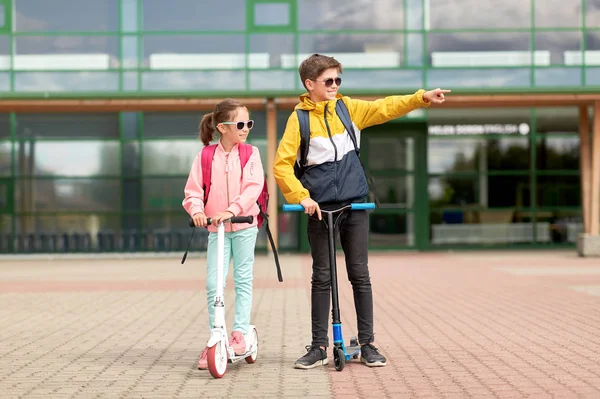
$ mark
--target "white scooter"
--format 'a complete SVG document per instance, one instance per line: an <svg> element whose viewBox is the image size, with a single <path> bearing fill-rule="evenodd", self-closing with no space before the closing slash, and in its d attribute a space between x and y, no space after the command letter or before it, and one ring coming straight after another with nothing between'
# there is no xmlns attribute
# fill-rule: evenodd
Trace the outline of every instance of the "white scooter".
<svg viewBox="0 0 600 399"><path fill-rule="evenodd" d="M226 372L228 363L235 363L243 359L248 363L254 363L258 356L258 335L255 325L250 325L248 331L244 336L246 343L246 352L241 355L236 355L233 349L229 345L225 316L223 284L224 280L224 223L228 222L233 223L253 223L253 216L243 216L227 219L220 223L217 228L217 261L216 292L214 300L214 326L210 333L210 337L207 344L208 350L208 368L211 375L215 378L220 378L224 376ZM190 218L190 226L194 227L194 222ZM209 218L206 223L211 224L211 219Z"/></svg>

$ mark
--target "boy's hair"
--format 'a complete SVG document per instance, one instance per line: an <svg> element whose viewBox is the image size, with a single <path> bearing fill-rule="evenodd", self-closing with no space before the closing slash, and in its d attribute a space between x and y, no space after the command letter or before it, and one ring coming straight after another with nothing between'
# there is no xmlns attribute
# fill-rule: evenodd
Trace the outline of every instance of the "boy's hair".
<svg viewBox="0 0 600 399"><path fill-rule="evenodd" d="M205 115L202 119L199 126L201 140L206 147L213 139L213 134L216 129L216 126L220 123L228 121L232 116L235 111L239 108L245 108L245 106L238 101L230 98L224 100L218 104L213 112Z"/></svg>
<svg viewBox="0 0 600 399"><path fill-rule="evenodd" d="M303 86L308 90L305 83L306 79L315 80L326 70L332 68L336 68L339 73L342 73L342 67L341 63L332 57L320 54L313 54L301 63L298 70Z"/></svg>

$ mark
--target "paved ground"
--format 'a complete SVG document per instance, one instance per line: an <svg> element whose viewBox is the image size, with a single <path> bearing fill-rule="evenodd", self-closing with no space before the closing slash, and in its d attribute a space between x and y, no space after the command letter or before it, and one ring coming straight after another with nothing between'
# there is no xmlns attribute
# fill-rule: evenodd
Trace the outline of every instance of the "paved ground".
<svg viewBox="0 0 600 399"><path fill-rule="evenodd" d="M386 368L372 369L353 361L340 373L331 366L306 371L293 369L293 363L310 340L309 292L310 260L303 256L283 256L284 283L277 283L274 265L269 257L259 257L256 267L253 322L257 325L261 344L258 362L250 366L244 362L230 366L224 379L216 380L194 367L207 339L207 306L204 290L204 267L199 255L192 255L183 266L178 259L86 260L46 260L24 261L0 260L0 398L136 398L275 397L472 398L487 397L510 398L600 398L600 259L578 259L574 252L546 252L390 253L370 256L375 299L376 341L390 361ZM341 307L346 339L356 334L352 295L340 258ZM232 299L226 306L231 327ZM225 294L233 293L231 281Z"/></svg>

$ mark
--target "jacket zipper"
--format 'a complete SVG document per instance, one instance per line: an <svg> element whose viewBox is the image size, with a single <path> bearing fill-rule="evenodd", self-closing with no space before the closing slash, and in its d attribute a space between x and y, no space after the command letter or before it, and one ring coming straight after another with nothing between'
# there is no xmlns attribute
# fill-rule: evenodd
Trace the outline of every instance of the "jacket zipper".
<svg viewBox="0 0 600 399"><path fill-rule="evenodd" d="M328 135L334 149L334 163L333 161L334 169L334 187L335 197L336 201L338 197L337 188L337 148L333 140L329 125L327 119L328 104L325 105L324 114L324 121L327 129Z"/></svg>
<svg viewBox="0 0 600 399"><path fill-rule="evenodd" d="M228 208L230 204L229 201L229 192L228 175L229 169L228 164L228 160L229 154L226 154L226 162L225 166L226 180L226 186L227 202L227 206Z"/></svg>

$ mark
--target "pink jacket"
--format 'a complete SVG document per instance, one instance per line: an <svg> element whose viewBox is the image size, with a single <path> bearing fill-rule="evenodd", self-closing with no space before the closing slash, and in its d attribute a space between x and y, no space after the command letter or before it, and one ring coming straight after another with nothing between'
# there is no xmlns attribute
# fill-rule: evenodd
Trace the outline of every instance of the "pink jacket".
<svg viewBox="0 0 600 399"><path fill-rule="evenodd" d="M204 196L201 163L201 151L195 158L184 190L185 196L182 205L190 216L203 211L207 217L212 217L219 212L230 211L236 216L255 216L252 224L241 223L237 224L225 223L225 232L236 231L258 225L256 217L260 212L256 202L262 190L264 183L264 173L258 149L255 146L242 174L240 158L237 145L233 147L230 153L226 153L219 141L213 159L211 177L211 185L207 204L202 203ZM216 227L211 225L207 229L212 232L216 232Z"/></svg>

